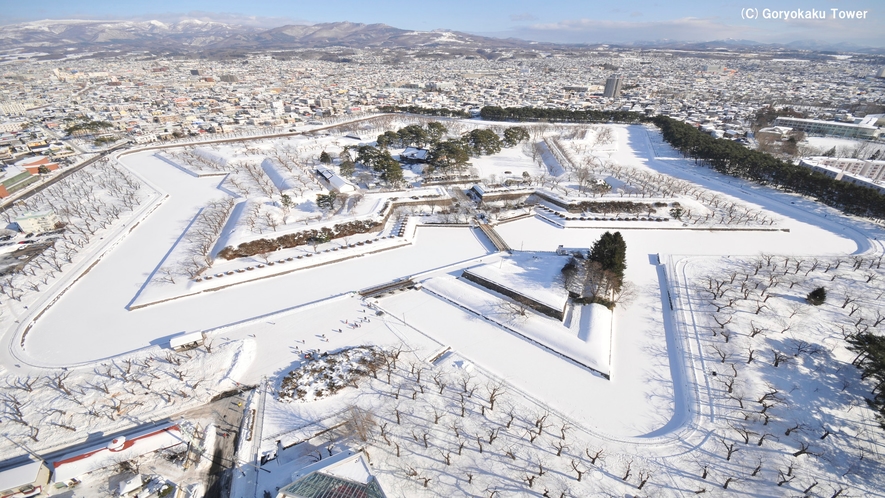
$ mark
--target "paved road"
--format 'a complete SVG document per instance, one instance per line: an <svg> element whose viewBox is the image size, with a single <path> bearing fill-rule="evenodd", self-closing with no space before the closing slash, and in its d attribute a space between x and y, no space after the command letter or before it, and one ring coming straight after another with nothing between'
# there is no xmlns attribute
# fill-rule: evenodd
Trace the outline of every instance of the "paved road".
<svg viewBox="0 0 885 498"><path fill-rule="evenodd" d="M206 448L202 458L212 459L205 484L205 498L226 498L230 495L231 473L237 465L236 450L239 443L240 429L247 406L247 397L250 391L246 391L221 399L182 414L184 418L203 418L209 416L213 417L216 435L214 448Z"/></svg>

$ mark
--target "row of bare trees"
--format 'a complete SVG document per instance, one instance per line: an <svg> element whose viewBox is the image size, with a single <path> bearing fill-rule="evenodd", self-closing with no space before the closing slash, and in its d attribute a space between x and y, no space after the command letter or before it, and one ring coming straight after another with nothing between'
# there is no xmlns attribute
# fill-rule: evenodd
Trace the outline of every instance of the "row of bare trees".
<svg viewBox="0 0 885 498"><path fill-rule="evenodd" d="M195 278L213 266L214 258L212 252L236 204L235 199L228 197L220 199L211 201L202 209L185 234L183 242L183 252L179 254L180 258L170 264L165 265L158 270L158 281L176 284L176 278L184 277Z"/></svg>
<svg viewBox="0 0 885 498"><path fill-rule="evenodd" d="M45 248L40 254L33 256L16 273L0 278L0 293L10 299L19 301L27 292L37 292L73 261L77 253L85 247L99 232L107 229L124 215L139 206L147 195L139 181L120 166L104 158L95 163L77 171L26 199L18 201L1 212L4 220L10 223L26 212L49 210L55 213L64 225L64 233L40 245Z"/></svg>
<svg viewBox="0 0 885 498"><path fill-rule="evenodd" d="M183 406L206 402L214 393L214 383L224 372L205 367L211 353L233 357L231 343L216 348L209 340L203 348L179 353L170 352L141 355L108 361L91 368L53 370L41 375L7 375L0 384L0 400L6 435L38 451L42 447L56 447L65 441L74 442L84 433L84 428L93 427L99 423L105 428L119 428L146 423L172 408L178 410Z"/></svg>

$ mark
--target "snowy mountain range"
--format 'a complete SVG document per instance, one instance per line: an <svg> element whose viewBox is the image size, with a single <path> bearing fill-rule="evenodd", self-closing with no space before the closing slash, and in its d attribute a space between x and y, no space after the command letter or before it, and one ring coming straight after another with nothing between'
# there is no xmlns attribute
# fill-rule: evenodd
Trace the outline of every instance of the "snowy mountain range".
<svg viewBox="0 0 885 498"><path fill-rule="evenodd" d="M190 19L174 23L164 23L156 20L139 22L129 21L49 20L0 26L0 49L28 48L42 51L64 49L103 50L126 49L191 51L317 48L335 46L358 48L371 47L426 47L445 46L497 48L527 46L530 42L511 39L504 40L445 30L429 31L411 31L380 24L366 24L346 22L325 23L312 25L289 25L268 29Z"/></svg>
<svg viewBox="0 0 885 498"><path fill-rule="evenodd" d="M535 42L512 38L502 39L447 30L415 31L401 29L384 24L367 24L348 22L338 22L309 25L287 25L269 29L239 24L189 19L176 22L146 21L55 20L34 21L0 27L0 50L24 49L45 52L136 50L186 52L212 52L274 49L279 50L333 47L366 48L454 48L474 50L521 49L543 50L558 47L580 47ZM878 53L885 53L882 49L870 49L850 44L828 45L813 40L781 44L765 44L747 40L723 40L704 42L685 42L673 40L638 41L619 45L646 48L677 49L706 51L723 50L744 51L748 50L761 51L827 50Z"/></svg>
<svg viewBox="0 0 885 498"><path fill-rule="evenodd" d="M98 48L143 47L194 49L204 48L236 35L248 34L254 29L240 26L215 22L206 22L192 19L169 24L154 20L141 22L125 21L53 20L36 21L0 27L0 48L6 49L20 47L48 49L65 48Z"/></svg>

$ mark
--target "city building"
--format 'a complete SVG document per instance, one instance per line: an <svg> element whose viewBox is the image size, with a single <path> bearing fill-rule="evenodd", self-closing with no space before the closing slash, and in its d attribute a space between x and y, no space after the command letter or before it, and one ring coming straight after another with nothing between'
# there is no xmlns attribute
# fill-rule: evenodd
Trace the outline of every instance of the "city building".
<svg viewBox="0 0 885 498"><path fill-rule="evenodd" d="M184 447L189 443L177 424L169 424L135 432L128 437L118 436L104 441L93 446L63 455L52 462L53 472L53 481L57 487L63 488L77 483L82 476L100 469L153 452L164 449L179 446Z"/></svg>
<svg viewBox="0 0 885 498"><path fill-rule="evenodd" d="M868 122L871 120L863 120L859 123L849 123L787 117L776 117L774 124L776 126L788 127L804 132L809 135L818 136L834 136L850 138L862 138L869 139L876 138L879 133L878 127Z"/></svg>
<svg viewBox="0 0 885 498"><path fill-rule="evenodd" d="M28 212L14 219L23 233L40 233L54 230L59 222L57 215L53 212L48 210L40 212Z"/></svg>
<svg viewBox="0 0 885 498"><path fill-rule="evenodd" d="M42 496L46 492L51 473L49 468L43 461L30 457L25 460L0 470L0 497L29 497Z"/></svg>
<svg viewBox="0 0 885 498"><path fill-rule="evenodd" d="M16 165L9 165L0 175L0 198L7 197L13 193L24 188L32 183L39 181L39 177L33 175L28 171L23 168Z"/></svg>
<svg viewBox="0 0 885 498"><path fill-rule="evenodd" d="M619 98L622 84L621 75L619 74L612 74L606 81L603 96L607 98Z"/></svg>
<svg viewBox="0 0 885 498"><path fill-rule="evenodd" d="M9 133L18 131L22 128L24 123L20 122L13 122L9 121L7 122L0 123L0 133Z"/></svg>
<svg viewBox="0 0 885 498"><path fill-rule="evenodd" d="M27 171L32 175L38 175L44 172L55 171L59 169L59 164L51 161L47 156L39 156L37 157L33 157L19 161L16 165Z"/></svg>
<svg viewBox="0 0 885 498"><path fill-rule="evenodd" d="M885 161L865 161L853 159L841 158L816 157L801 159L799 165L805 167L834 179L873 189L885 195Z"/></svg>
<svg viewBox="0 0 885 498"><path fill-rule="evenodd" d="M345 451L304 468L292 475L294 481L280 489L276 498L335 498L340 497L387 498L377 480L371 473L368 466L362 456L362 452Z"/></svg>
<svg viewBox="0 0 885 498"><path fill-rule="evenodd" d="M773 126L775 127L762 128L755 133L755 137L759 140L769 139L774 140L784 140L788 139L793 130L791 127Z"/></svg>
<svg viewBox="0 0 885 498"><path fill-rule="evenodd" d="M885 181L885 160L866 160L850 158L818 157L809 157L801 160L800 164L809 168L813 164L819 166L823 166L837 171L855 176L864 177L874 181Z"/></svg>

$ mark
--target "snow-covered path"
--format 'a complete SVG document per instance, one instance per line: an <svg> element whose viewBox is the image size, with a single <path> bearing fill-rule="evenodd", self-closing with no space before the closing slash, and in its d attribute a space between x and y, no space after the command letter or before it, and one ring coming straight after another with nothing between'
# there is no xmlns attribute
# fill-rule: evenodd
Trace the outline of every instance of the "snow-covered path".
<svg viewBox="0 0 885 498"><path fill-rule="evenodd" d="M830 237L835 236L853 241L858 247L845 253L882 252L883 248L880 238L870 233L873 225L862 220L847 218L834 209L801 196L754 184L750 182L722 175L705 166L695 166L692 161L683 159L674 153L666 143L653 143L653 139L661 140L660 134L639 125L617 129L621 145L615 158L623 164L643 164L652 170L697 184L709 190L719 192L790 220L785 226L793 232L795 237L816 240L820 237ZM795 253L817 254L812 246ZM664 153L666 157L658 157L658 153Z"/></svg>

